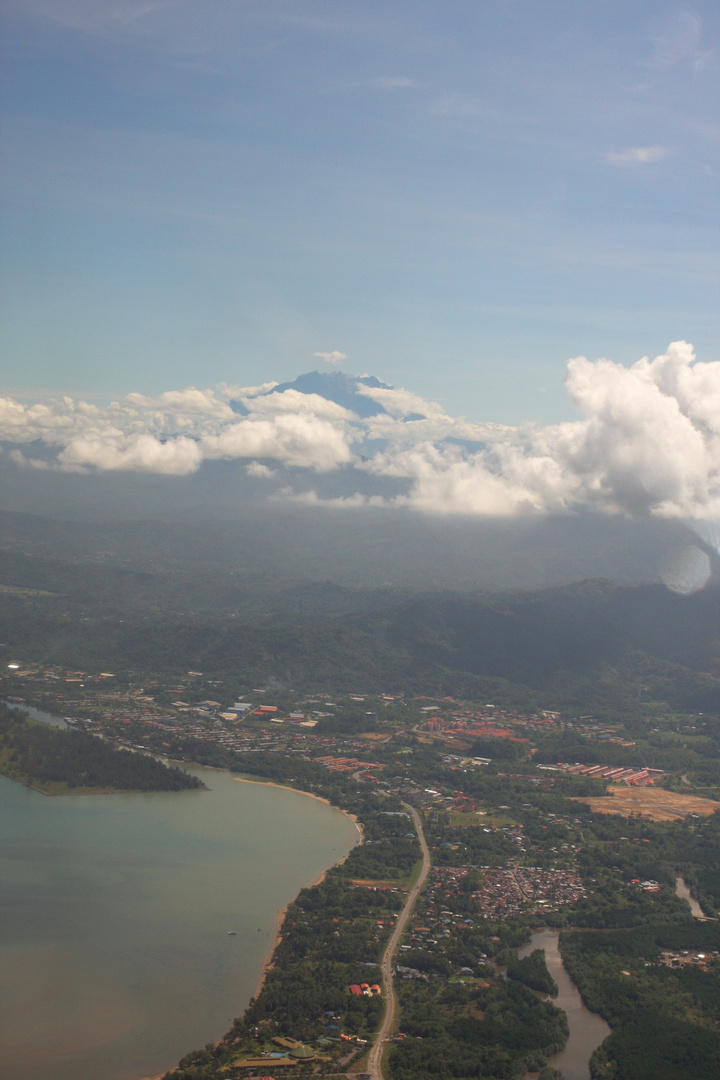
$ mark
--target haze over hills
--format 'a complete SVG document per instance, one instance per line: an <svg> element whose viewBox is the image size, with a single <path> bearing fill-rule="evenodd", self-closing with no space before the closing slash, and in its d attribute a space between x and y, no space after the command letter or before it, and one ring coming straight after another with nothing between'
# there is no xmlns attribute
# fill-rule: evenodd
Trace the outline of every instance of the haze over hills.
<svg viewBox="0 0 720 1080"><path fill-rule="evenodd" d="M92 489L105 488L91 505L81 503L70 517L58 504L53 517L0 511L0 550L4 553L72 563L89 561L110 567L194 574L222 570L282 587L311 582L329 582L352 587L410 589L417 591L534 588L598 577L623 583L656 582L670 554L685 549L691 533L678 522L637 522L586 515L563 518L516 519L436 518L399 511L365 510L361 513L240 500L231 508L222 497L210 504L196 476L188 482L199 502L183 499L179 507L172 497L162 506L161 496L175 495L161 479L151 511L156 478L142 478L145 499L140 508L118 499L117 484L90 477ZM74 490L78 477L55 477L59 504L65 485Z"/></svg>

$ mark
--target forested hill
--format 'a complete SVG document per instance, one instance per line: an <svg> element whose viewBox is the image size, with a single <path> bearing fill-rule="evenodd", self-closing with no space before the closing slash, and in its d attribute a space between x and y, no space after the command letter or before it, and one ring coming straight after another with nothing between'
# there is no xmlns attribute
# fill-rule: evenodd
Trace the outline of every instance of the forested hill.
<svg viewBox="0 0 720 1080"><path fill-rule="evenodd" d="M214 672L238 686L274 685L334 693L342 689L456 696L514 706L572 709L596 713L643 711L645 701L665 701L682 710L718 713L720 685L720 588L714 585L692 596L678 596L660 585L621 586L595 581L531 592L400 595L392 590L348 590L324 583L272 594L266 610L210 612L206 610L116 612L104 594L101 603L84 594L82 606L68 593L46 595L38 589L26 591L19 564L13 587L0 588L0 639L5 643L0 656L29 663L50 663L90 671L181 674L190 669Z"/></svg>
<svg viewBox="0 0 720 1080"><path fill-rule="evenodd" d="M472 595L446 594L422 598L397 606L387 619L387 638L417 657L455 669L485 675L492 674L537 687L547 686L559 672L586 673L638 651L661 662L683 665L696 671L720 672L720 588L715 585L691 596L677 595L661 585L621 586L601 581L590 581L538 591Z"/></svg>
<svg viewBox="0 0 720 1080"><path fill-rule="evenodd" d="M118 750L99 738L82 732L59 730L31 720L24 714L0 704L0 773L20 782L51 794L103 791L176 791L204 787L199 780L176 767L169 767L149 755Z"/></svg>

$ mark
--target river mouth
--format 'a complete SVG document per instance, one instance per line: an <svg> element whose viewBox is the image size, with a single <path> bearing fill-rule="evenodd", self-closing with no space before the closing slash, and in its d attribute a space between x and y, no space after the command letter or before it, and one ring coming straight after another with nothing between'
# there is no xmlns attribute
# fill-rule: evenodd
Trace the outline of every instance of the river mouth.
<svg viewBox="0 0 720 1080"><path fill-rule="evenodd" d="M561 1052L548 1059L548 1064L562 1072L564 1080L590 1080L589 1060L593 1052L611 1032L610 1027L600 1016L589 1011L583 1003L577 988L570 978L563 964L559 948L559 930L544 929L532 934L530 943L519 951L520 958L539 948L544 950L548 969L558 986L558 996L549 1000L567 1014L569 1029L568 1043ZM538 1075L529 1073L529 1078Z"/></svg>

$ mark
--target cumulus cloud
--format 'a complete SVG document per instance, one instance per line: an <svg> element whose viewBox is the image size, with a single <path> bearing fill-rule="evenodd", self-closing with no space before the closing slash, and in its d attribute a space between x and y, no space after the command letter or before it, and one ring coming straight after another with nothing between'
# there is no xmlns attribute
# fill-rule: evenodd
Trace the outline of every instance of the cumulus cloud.
<svg viewBox="0 0 720 1080"><path fill-rule="evenodd" d="M331 365L337 365L348 358L346 354L338 350L334 350L330 352L324 352L320 351L312 353L314 357L322 360Z"/></svg>
<svg viewBox="0 0 720 1080"><path fill-rule="evenodd" d="M577 479L583 501L635 513L659 512L680 513L713 500L718 448L716 436L698 423L697 384L707 382L707 370L694 374L692 348L685 343L675 343L665 355L651 362L646 358L627 369L603 359L593 364L581 356L568 364L567 385L572 402L588 417L583 423L561 425L547 434L548 443Z"/></svg>
<svg viewBox="0 0 720 1080"><path fill-rule="evenodd" d="M265 383L254 386L246 387L235 386L227 384L220 384L219 389L227 399L252 398L264 395L269 393L278 385L278 381L270 381Z"/></svg>
<svg viewBox="0 0 720 1080"><path fill-rule="evenodd" d="M357 418L350 410L317 394L304 394L292 388L279 393L273 393L254 398L247 398L241 395L239 399L248 410L254 413L266 415L288 413L322 416L333 421L343 421L356 420Z"/></svg>
<svg viewBox="0 0 720 1080"><path fill-rule="evenodd" d="M184 389L151 397L134 394L103 407L66 398L31 406L0 398L0 439L9 444L11 460L28 467L74 471L136 471L181 476L195 472L208 460L242 461L249 476L271 481L279 467L325 473L345 468L343 487L355 476L364 495L348 490L332 502L333 506L400 505L435 514L517 515L592 509L604 513L674 517L694 523L698 535L707 548L719 547L720 495L720 362L699 362L690 344L679 341L653 360L645 357L629 367L604 359L573 358L567 364L566 387L579 419L543 427L510 428L452 417L440 406L405 390L355 384L356 392L380 406L378 414L365 418L320 394L304 394L291 387L278 394L273 383L247 388ZM389 479L400 493L392 497L372 492L373 477L383 492ZM320 504L319 496L312 492L301 497ZM38 441L45 449L40 453L28 444Z"/></svg>
<svg viewBox="0 0 720 1080"><path fill-rule="evenodd" d="M607 360L592 362L581 356L568 362L566 385L571 400L583 416L580 420L536 429L486 431L480 449L427 440L400 447L396 442L363 466L376 474L407 479L410 488L400 501L437 513L511 514L533 512L558 512L589 508L604 512L714 519L720 516L720 363L697 363L691 345L678 341L654 361L644 358L629 368Z"/></svg>
<svg viewBox="0 0 720 1080"><path fill-rule="evenodd" d="M203 459L202 451L198 443L183 436L164 442L149 434L132 436L128 438L98 434L87 434L73 439L58 455L59 466L69 471L81 471L91 468L101 471L129 471L173 475L184 475L197 471Z"/></svg>
<svg viewBox="0 0 720 1080"><path fill-rule="evenodd" d="M268 419L250 417L227 427L219 435L203 438L200 449L207 459L270 459L279 461L293 467L307 468L320 472L330 471L350 462L352 454L344 429L321 417L302 414L284 414Z"/></svg>
<svg viewBox="0 0 720 1080"><path fill-rule="evenodd" d="M262 388L242 388L240 400L246 403L248 415L242 418L230 407L231 389L201 390L194 388L148 397L135 393L102 409L66 398L29 407L6 398L0 400L0 439L17 445L39 441L58 452L52 461L17 452L12 460L34 468L49 467L64 471L122 471L149 472L179 476L196 472L205 460L271 459L290 466L324 472L348 463L352 457L351 444L354 437L347 420L357 419L345 408L316 395L303 395L291 389L281 394L268 393L276 383Z"/></svg>
<svg viewBox="0 0 720 1080"><path fill-rule="evenodd" d="M399 505L410 506L426 512L444 514L509 515L567 509L568 484L560 463L548 456L527 454L511 442L506 442L469 454L462 446L453 444L442 446L426 443L394 453L380 453L366 466L367 470L378 475L409 479L411 483L408 493L393 500Z"/></svg>
<svg viewBox="0 0 720 1080"><path fill-rule="evenodd" d="M253 461L244 467L248 476L259 479L269 479L277 475L277 470L272 468L261 462L257 461Z"/></svg>
<svg viewBox="0 0 720 1080"><path fill-rule="evenodd" d="M373 387L359 383L356 390L362 395L370 398L380 405L390 416L401 419L411 416L421 419L449 419L437 403L429 402L418 396L403 389L397 390L393 388Z"/></svg>

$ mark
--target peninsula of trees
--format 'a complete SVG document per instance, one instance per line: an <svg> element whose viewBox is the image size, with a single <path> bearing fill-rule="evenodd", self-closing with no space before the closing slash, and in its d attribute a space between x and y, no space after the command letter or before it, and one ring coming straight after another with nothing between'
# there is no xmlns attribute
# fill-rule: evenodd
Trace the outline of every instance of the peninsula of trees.
<svg viewBox="0 0 720 1080"><path fill-rule="evenodd" d="M21 712L0 704L0 773L10 778L48 794L130 791L175 791L204 787L200 781L177 767L169 767L150 755L120 750L99 738L81 731L60 730L32 720Z"/></svg>

